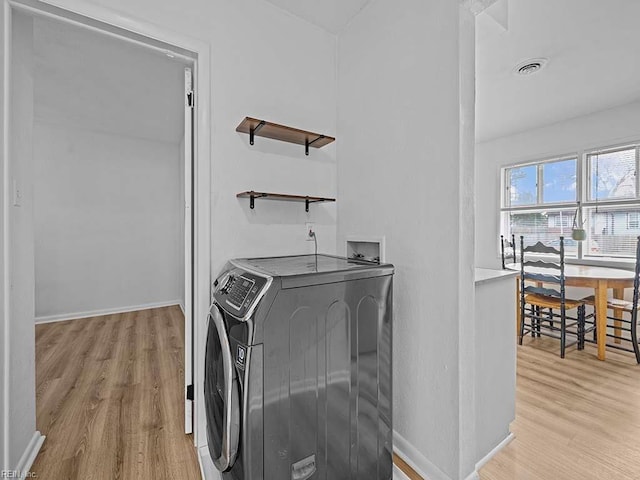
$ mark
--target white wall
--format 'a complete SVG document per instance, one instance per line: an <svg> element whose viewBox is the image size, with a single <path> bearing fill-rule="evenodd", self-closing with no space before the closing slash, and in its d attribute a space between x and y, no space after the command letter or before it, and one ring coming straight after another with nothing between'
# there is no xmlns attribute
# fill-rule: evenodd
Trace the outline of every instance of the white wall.
<svg viewBox="0 0 640 480"><path fill-rule="evenodd" d="M503 166L525 161L544 159L610 145L640 140L640 102L634 102L626 105L565 121L529 131L477 144L476 151L476 263L479 267L499 268L499 244L500 170Z"/></svg>
<svg viewBox="0 0 640 480"><path fill-rule="evenodd" d="M237 192L251 189L325 196L336 196L336 143L319 150L313 149L309 157L305 157L302 147L259 138L252 148L248 143L248 136L236 133L235 126L247 115L332 135L336 133L336 42L335 37L261 0L230 2L226 0L188 0L181 2L146 0L131 2L127 0L52 0L47 3L76 10L108 9L129 20L137 20L146 25L155 25L208 43L211 47L211 170L212 187L211 198L211 269L214 276L228 258L237 256L272 255L312 252L313 242L305 242L304 221L315 221L320 251L331 253L336 249L336 205L312 205L309 214L305 214L303 205L257 200L255 210L249 210L248 200L234 197ZM11 343L17 349L29 340L22 336L12 336ZM200 427L197 445L207 444L204 429ZM194 319L203 328L207 318ZM203 411L198 411L200 425L204 422ZM200 338L200 351L204 352L204 338Z"/></svg>
<svg viewBox="0 0 640 480"><path fill-rule="evenodd" d="M468 473L475 470L479 458L478 439L476 428L478 413L476 407L477 380L475 366L476 362L477 332L480 320L476 318L475 299L475 264L474 253L475 223L475 195L474 188L475 166L475 65L476 17L465 4L461 3L459 19L459 123L459 186L458 197L459 201L458 214L459 225L458 264L458 303L459 399L458 411L459 419L459 448L458 469L460 478L468 479Z"/></svg>
<svg viewBox="0 0 640 480"><path fill-rule="evenodd" d="M509 427L515 416L516 384L516 334L515 315L516 305L515 298L516 292L515 275L476 283L475 306L478 324L476 339L477 346L475 364L476 388L476 430L478 457L483 458L510 435Z"/></svg>
<svg viewBox="0 0 640 480"><path fill-rule="evenodd" d="M461 426L461 421L474 423L459 413L462 408L473 407L472 396L461 398L460 375L468 375L470 359L459 354L460 313L468 310L473 297L472 242L461 244L461 219L473 216L473 208L463 214L462 205L472 204L460 184L473 184L473 167L466 153L461 157L464 140L460 137L461 100L458 3L447 0L380 0L372 3L355 18L339 39L338 96L338 245L341 252L348 235L386 236L386 259L396 267L394 291L394 413L395 445L432 479L464 478L473 471L474 438L467 438L467 425ZM473 116L464 111L461 116L473 123ZM466 271L471 272L463 282L460 276ZM468 82L463 87L468 102ZM472 61L473 55L465 54L465 61Z"/></svg>
<svg viewBox="0 0 640 480"><path fill-rule="evenodd" d="M35 431L35 349L34 306L33 190L30 180L32 172L33 86L33 23L31 18L16 14L13 23L11 61L11 84L21 88L12 88L10 144L11 162L9 172L10 183L15 181L20 191L19 206L9 205L9 212L11 229L9 238L11 254L9 268L9 277L11 285L9 299L9 316L7 325L10 353L7 359L8 381L3 390L8 406L8 435L5 453L5 463L8 468L16 468Z"/></svg>
<svg viewBox="0 0 640 480"><path fill-rule="evenodd" d="M315 222L319 253L334 253L336 238L336 204L311 204L309 214L305 213L304 204L256 200L255 209L250 211L248 199L238 199L234 196L239 192L250 190L336 197L336 146L342 139L320 149L311 149L309 157L304 156L304 147L257 137L254 146L250 146L248 135L235 133L236 126L246 115L334 136L336 132L336 38L310 25L283 13L264 2L248 2L234 3L222 2L226 8L217 14L227 17L228 24L214 26L215 35L212 41L213 63L212 218L212 274L216 275L226 259L241 256L287 255L313 252L313 242L307 242L304 223L308 221ZM265 45L265 49L256 50L256 45ZM217 11L221 2L213 2Z"/></svg>
<svg viewBox="0 0 640 480"><path fill-rule="evenodd" d="M33 134L35 230L36 320L60 317L71 318L101 311L132 309L149 304L177 302L180 298L181 266L183 258L179 251L180 239L182 234L179 174L180 153L178 144L115 135L67 126L36 122ZM175 87L179 93L182 88L178 83Z"/></svg>
<svg viewBox="0 0 640 480"><path fill-rule="evenodd" d="M67 23L39 17L34 22L35 81L34 86L35 247L36 263L36 321L75 318L180 301L183 255L178 251L183 229L181 222L180 142L184 133L184 65L158 52Z"/></svg>

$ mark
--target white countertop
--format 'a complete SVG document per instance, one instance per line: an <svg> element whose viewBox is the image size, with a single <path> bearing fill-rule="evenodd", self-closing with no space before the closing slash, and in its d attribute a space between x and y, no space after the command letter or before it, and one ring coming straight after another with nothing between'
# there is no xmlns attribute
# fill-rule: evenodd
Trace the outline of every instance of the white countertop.
<svg viewBox="0 0 640 480"><path fill-rule="evenodd" d="M514 277L518 275L519 271L496 269L479 268L475 267L475 284L477 285L481 283L502 279L506 277Z"/></svg>

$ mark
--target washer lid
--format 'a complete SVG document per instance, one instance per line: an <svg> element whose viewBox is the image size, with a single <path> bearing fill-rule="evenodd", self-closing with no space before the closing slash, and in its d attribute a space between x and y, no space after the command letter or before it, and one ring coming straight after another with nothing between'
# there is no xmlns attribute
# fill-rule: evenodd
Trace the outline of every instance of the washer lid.
<svg viewBox="0 0 640 480"><path fill-rule="evenodd" d="M393 274L394 270L393 264L374 264L353 259L322 254L314 255L305 255L243 259L232 260L234 264L241 268L258 272L269 276L282 278L282 288L288 288L299 286L368 278Z"/></svg>

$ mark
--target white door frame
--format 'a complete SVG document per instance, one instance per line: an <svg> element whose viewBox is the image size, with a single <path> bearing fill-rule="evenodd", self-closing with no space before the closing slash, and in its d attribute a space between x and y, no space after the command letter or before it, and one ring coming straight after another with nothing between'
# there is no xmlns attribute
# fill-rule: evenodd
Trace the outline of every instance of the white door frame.
<svg viewBox="0 0 640 480"><path fill-rule="evenodd" d="M192 398L194 385L193 368L193 254L193 220L192 216L193 184L192 160L194 147L193 142L193 123L194 93L193 70L190 66L184 68L184 126L183 149L184 168L183 169L184 207L182 211L184 218L184 230L183 234L184 250L184 314L184 336L185 340L184 359L184 375L185 433L193 433L193 402Z"/></svg>
<svg viewBox="0 0 640 480"><path fill-rule="evenodd" d="M11 349L20 349L20 339L14 339L9 325L9 273L8 269L10 254L8 250L9 214L9 182L6 175L9 162L10 118L9 92L11 37L11 16L13 9L52 16L51 10L62 12L64 18L81 16L150 39L151 43L159 41L195 54L194 71L196 105L194 119L194 226L194 280L193 284L194 306L194 372L194 390L196 406L194 413L194 444L198 447L206 444L203 398L203 388L196 388L204 384L204 370L198 359L204 358L204 342L198 340L204 338L210 298L210 236L211 232L210 207L211 180L210 173L211 158L210 145L210 45L206 42L110 9L86 3L82 0L0 0L3 13L3 52L2 127L0 169L3 173L2 192L2 204L0 209L3 243L1 262L3 274L1 286L4 294L0 297L2 316L0 330L3 343L0 347L6 360L9 356ZM8 443L9 425L11 407L5 394L1 403L4 431L0 433ZM9 389L9 376L7 361L2 376L3 395ZM113 29L104 30L113 35Z"/></svg>

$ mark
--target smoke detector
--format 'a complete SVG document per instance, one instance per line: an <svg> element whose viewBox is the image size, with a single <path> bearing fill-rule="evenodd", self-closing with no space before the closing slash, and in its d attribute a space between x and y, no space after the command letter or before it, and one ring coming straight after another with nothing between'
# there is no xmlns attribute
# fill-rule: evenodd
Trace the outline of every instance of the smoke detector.
<svg viewBox="0 0 640 480"><path fill-rule="evenodd" d="M514 70L513 70L515 74L525 76L531 75L538 72L546 66L548 59L544 58L534 58L522 62L515 66Z"/></svg>

